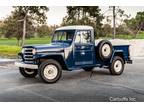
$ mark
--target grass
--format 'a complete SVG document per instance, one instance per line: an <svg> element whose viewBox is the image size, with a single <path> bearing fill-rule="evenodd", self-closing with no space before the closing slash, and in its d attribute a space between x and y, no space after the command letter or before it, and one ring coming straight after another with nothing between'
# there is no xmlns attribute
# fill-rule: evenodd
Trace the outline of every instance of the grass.
<svg viewBox="0 0 144 108"><path fill-rule="evenodd" d="M143 33L139 34L136 39L144 39L144 31Z"/></svg>
<svg viewBox="0 0 144 108"><path fill-rule="evenodd" d="M17 40L15 39L11 39L3 38L1 39L0 40L0 55L1 57L12 58L16 58L18 53L21 51L21 47L17 46ZM50 40L52 39L48 38L32 38L30 39L26 39L25 45L26 43L26 45L37 44L46 44L50 43Z"/></svg>
<svg viewBox="0 0 144 108"><path fill-rule="evenodd" d="M18 45L17 47L17 40L15 38L9 39L5 38L1 38L0 41L0 56L3 57L14 58L18 55L16 54L21 51L21 49ZM25 45L26 43L26 45L37 44L46 44L50 43L51 39L52 38L46 37L44 38L36 38L26 39ZM134 38L130 35L116 35L117 38L124 39L132 39ZM138 36L137 35L136 39L144 39L144 32L140 32ZM102 37L100 38L104 38L108 39L112 38L112 36L110 37Z"/></svg>
<svg viewBox="0 0 144 108"><path fill-rule="evenodd" d="M15 58L16 58L16 57L19 51L20 53L21 49L21 48L17 46L4 45L0 45L0 56L2 57Z"/></svg>
<svg viewBox="0 0 144 108"><path fill-rule="evenodd" d="M51 39L52 38L32 38L30 39L26 39L25 43L26 45L33 44L46 44L50 43ZM15 38L9 39L5 38L1 38L0 41L0 45L13 45L17 46L17 40Z"/></svg>

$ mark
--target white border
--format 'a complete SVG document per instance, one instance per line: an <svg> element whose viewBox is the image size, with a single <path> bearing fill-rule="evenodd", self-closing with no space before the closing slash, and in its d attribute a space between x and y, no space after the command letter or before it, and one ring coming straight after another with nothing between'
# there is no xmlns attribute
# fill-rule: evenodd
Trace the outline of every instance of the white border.
<svg viewBox="0 0 144 108"><path fill-rule="evenodd" d="M72 5L81 6L144 6L144 0L0 0L0 6L26 6L24 5L31 6L41 6L39 5L48 6L74 6Z"/></svg>
<svg viewBox="0 0 144 108"><path fill-rule="evenodd" d="M48 6L71 6L75 5L80 6L86 5L84 6L144 6L144 0L0 0L0 6L34 6L41 6L39 5ZM115 107L122 108L129 107L134 108L140 106L140 105L143 106L143 103L130 103L132 102L126 103L107 103L91 103L86 102L82 103L0 103L1 107L2 108L32 108L30 107L39 108L58 108L91 108L95 108L97 107L104 108L102 107L107 108L109 105L110 107L111 108Z"/></svg>
<svg viewBox="0 0 144 108"><path fill-rule="evenodd" d="M16 103L17 102L12 103L8 102L9 103L0 103L1 107L4 108L32 108L30 107L34 108L32 107L37 108L124 108L129 107L134 108L138 107L143 106L143 103L137 102L131 103L133 102L123 102L125 103L118 102L120 103L114 102L106 102L108 103L104 102L82 102L84 103L80 102L75 102L77 103L71 102L49 102L45 103L47 102L43 102L37 103L33 102L29 103L31 102L20 103L22 102Z"/></svg>

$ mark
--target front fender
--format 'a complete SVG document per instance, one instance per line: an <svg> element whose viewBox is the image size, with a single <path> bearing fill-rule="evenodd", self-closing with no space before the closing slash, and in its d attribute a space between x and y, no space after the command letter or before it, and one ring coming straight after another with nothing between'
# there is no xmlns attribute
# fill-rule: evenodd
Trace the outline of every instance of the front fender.
<svg viewBox="0 0 144 108"><path fill-rule="evenodd" d="M62 66L63 70L68 70L68 67L65 61L64 56L62 53L54 53L52 54L36 54L35 56L35 60L40 60L38 61L42 60L53 59L57 61L58 62L60 62L58 63Z"/></svg>

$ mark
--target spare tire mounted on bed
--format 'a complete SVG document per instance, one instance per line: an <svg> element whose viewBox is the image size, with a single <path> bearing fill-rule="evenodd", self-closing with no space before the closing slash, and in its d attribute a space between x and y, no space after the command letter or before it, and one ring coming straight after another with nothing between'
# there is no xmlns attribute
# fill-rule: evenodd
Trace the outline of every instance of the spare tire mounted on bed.
<svg viewBox="0 0 144 108"><path fill-rule="evenodd" d="M97 47L98 49L98 54L101 60L105 61L111 58L113 49L111 42L107 40L103 40L101 41L100 41Z"/></svg>

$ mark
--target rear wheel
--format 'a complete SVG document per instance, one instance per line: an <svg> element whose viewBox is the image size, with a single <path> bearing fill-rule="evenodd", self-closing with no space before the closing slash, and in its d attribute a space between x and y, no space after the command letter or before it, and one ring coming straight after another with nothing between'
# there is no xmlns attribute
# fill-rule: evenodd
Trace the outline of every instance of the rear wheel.
<svg viewBox="0 0 144 108"><path fill-rule="evenodd" d="M23 76L27 78L32 78L36 76L38 72L37 71L37 70L25 68L21 68L20 66L19 70L22 76Z"/></svg>
<svg viewBox="0 0 144 108"><path fill-rule="evenodd" d="M124 61L121 57L118 56L114 57L114 58L112 62L112 64L111 64L109 69L112 75L121 75L123 73L124 69Z"/></svg>
<svg viewBox="0 0 144 108"><path fill-rule="evenodd" d="M42 63L41 64L39 67L38 72L39 75L42 80L47 83L53 83L57 82L60 78L62 73L62 70L61 65L56 61L51 59L46 61L45 61Z"/></svg>

